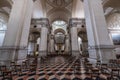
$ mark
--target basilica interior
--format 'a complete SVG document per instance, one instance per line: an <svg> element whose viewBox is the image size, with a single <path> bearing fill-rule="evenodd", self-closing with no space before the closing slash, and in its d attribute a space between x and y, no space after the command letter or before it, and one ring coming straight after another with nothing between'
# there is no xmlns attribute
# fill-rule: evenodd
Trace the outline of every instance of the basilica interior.
<svg viewBox="0 0 120 80"><path fill-rule="evenodd" d="M120 80L120 0L0 0L0 80Z"/></svg>

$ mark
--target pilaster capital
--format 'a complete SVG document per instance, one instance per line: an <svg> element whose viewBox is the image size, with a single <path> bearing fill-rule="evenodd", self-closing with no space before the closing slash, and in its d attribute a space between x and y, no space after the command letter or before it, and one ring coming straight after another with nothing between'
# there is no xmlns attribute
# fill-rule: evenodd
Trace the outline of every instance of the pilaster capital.
<svg viewBox="0 0 120 80"><path fill-rule="evenodd" d="M69 21L70 28L71 27L77 27L79 25L85 25L85 19L77 18L71 18Z"/></svg>
<svg viewBox="0 0 120 80"><path fill-rule="evenodd" d="M36 25L41 25L43 27L49 28L50 26L48 18L41 18L39 19L32 19L31 24Z"/></svg>

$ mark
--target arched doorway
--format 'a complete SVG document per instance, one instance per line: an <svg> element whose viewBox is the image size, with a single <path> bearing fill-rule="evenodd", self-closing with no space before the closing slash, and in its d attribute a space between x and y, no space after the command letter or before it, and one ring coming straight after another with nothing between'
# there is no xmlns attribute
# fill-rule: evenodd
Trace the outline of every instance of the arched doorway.
<svg viewBox="0 0 120 80"><path fill-rule="evenodd" d="M79 46L79 51L80 51L82 55L88 57L89 56L88 51L88 41L86 29L84 25L82 25L80 29L79 27L78 34L78 41L80 48Z"/></svg>

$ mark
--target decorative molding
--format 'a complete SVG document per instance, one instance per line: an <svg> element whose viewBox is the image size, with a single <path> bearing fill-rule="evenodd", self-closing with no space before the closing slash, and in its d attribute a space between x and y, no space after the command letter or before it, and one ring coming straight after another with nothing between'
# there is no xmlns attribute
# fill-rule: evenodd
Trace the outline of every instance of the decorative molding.
<svg viewBox="0 0 120 80"><path fill-rule="evenodd" d="M42 25L40 26L45 27L49 28L50 26L48 18L42 18L38 19L32 19L31 24L36 25Z"/></svg>
<svg viewBox="0 0 120 80"><path fill-rule="evenodd" d="M93 46L89 46L88 49L112 49L116 48L112 45L97 45Z"/></svg>
<svg viewBox="0 0 120 80"><path fill-rule="evenodd" d="M28 47L26 46L2 46L1 45L0 50L28 50L26 48Z"/></svg>
<svg viewBox="0 0 120 80"><path fill-rule="evenodd" d="M71 18L69 21L70 28L71 27L77 27L77 25L85 25L85 19L75 18Z"/></svg>

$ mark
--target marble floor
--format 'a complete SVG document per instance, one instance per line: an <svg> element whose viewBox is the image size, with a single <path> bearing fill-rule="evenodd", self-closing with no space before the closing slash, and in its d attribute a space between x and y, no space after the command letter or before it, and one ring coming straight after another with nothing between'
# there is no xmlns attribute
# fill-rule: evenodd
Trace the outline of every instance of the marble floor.
<svg viewBox="0 0 120 80"><path fill-rule="evenodd" d="M63 56L56 56L54 57L48 57L36 67L35 66L35 71L34 69L34 65L32 70L30 66L27 68L22 70L21 69L19 74L19 71L18 72L17 70L18 74L12 75L12 79L3 79L4 80L112 80L111 76L108 71L108 73L102 73L100 69L94 65L93 65L88 62L85 63L84 58L75 59L77 58L70 56L65 57ZM97 79L97 77L100 77L100 79ZM2 76L0 80L2 80Z"/></svg>

